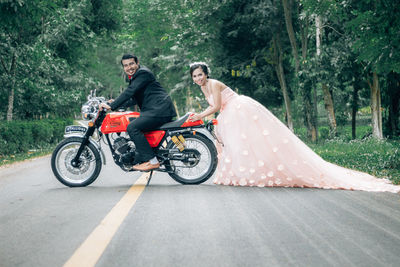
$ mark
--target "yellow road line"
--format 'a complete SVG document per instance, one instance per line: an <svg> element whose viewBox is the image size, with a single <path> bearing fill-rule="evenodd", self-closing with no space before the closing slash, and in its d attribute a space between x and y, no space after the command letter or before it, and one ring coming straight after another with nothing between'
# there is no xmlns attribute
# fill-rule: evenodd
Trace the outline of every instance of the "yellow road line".
<svg viewBox="0 0 400 267"><path fill-rule="evenodd" d="M150 173L144 173L132 186L123 197L106 216L102 221L81 245L64 265L64 267L90 266L94 266L101 256L123 221L145 188Z"/></svg>

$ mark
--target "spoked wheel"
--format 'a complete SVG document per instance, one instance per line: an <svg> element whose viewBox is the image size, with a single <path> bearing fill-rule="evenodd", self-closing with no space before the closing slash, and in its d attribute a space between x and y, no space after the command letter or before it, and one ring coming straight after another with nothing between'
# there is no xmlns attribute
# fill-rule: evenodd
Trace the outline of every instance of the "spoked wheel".
<svg viewBox="0 0 400 267"><path fill-rule="evenodd" d="M86 186L94 182L100 173L101 167L101 158L99 152L93 144L89 143L84 149L76 165L72 163L83 140L81 137L71 137L64 140L57 146L52 155L51 164L53 172L58 180L65 185L71 187L81 187Z"/></svg>
<svg viewBox="0 0 400 267"><path fill-rule="evenodd" d="M178 152L174 154L175 159L166 164L166 168L173 179L182 184L199 184L204 182L212 176L217 166L217 152L215 146L212 141L200 134L193 135L187 133L182 135L185 139L185 148L182 152ZM172 141L168 143L167 148L170 149L176 148L174 143ZM181 158L178 160L175 158Z"/></svg>

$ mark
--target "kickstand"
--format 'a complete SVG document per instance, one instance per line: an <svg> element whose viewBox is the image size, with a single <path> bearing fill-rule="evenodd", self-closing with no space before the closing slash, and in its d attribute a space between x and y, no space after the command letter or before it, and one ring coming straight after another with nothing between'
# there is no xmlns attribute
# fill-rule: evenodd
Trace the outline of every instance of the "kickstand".
<svg viewBox="0 0 400 267"><path fill-rule="evenodd" d="M153 174L153 170L151 170L150 175L147 182L146 186L148 186L151 180Z"/></svg>

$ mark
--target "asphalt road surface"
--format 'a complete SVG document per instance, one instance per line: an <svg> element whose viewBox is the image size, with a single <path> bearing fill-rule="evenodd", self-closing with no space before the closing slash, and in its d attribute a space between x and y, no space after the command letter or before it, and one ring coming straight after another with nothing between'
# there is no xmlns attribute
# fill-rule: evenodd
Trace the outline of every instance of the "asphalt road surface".
<svg viewBox="0 0 400 267"><path fill-rule="evenodd" d="M143 173L124 173L109 159L97 180L90 186L83 188L67 188L55 179L50 168L49 156L0 168L0 266L197 266L400 266L400 195L391 193L374 193L355 191L290 188L268 188L217 186L209 182L196 186L184 186L176 183L164 173L155 173L149 186L145 186Z"/></svg>

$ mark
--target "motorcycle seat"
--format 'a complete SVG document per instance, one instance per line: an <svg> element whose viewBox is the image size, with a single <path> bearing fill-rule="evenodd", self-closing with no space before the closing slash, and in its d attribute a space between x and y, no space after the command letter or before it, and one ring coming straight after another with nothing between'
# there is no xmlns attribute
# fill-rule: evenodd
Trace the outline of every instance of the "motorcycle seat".
<svg viewBox="0 0 400 267"><path fill-rule="evenodd" d="M174 121L166 123L159 127L160 130L166 130L174 128L179 128L188 118L191 113L187 113L182 117Z"/></svg>

